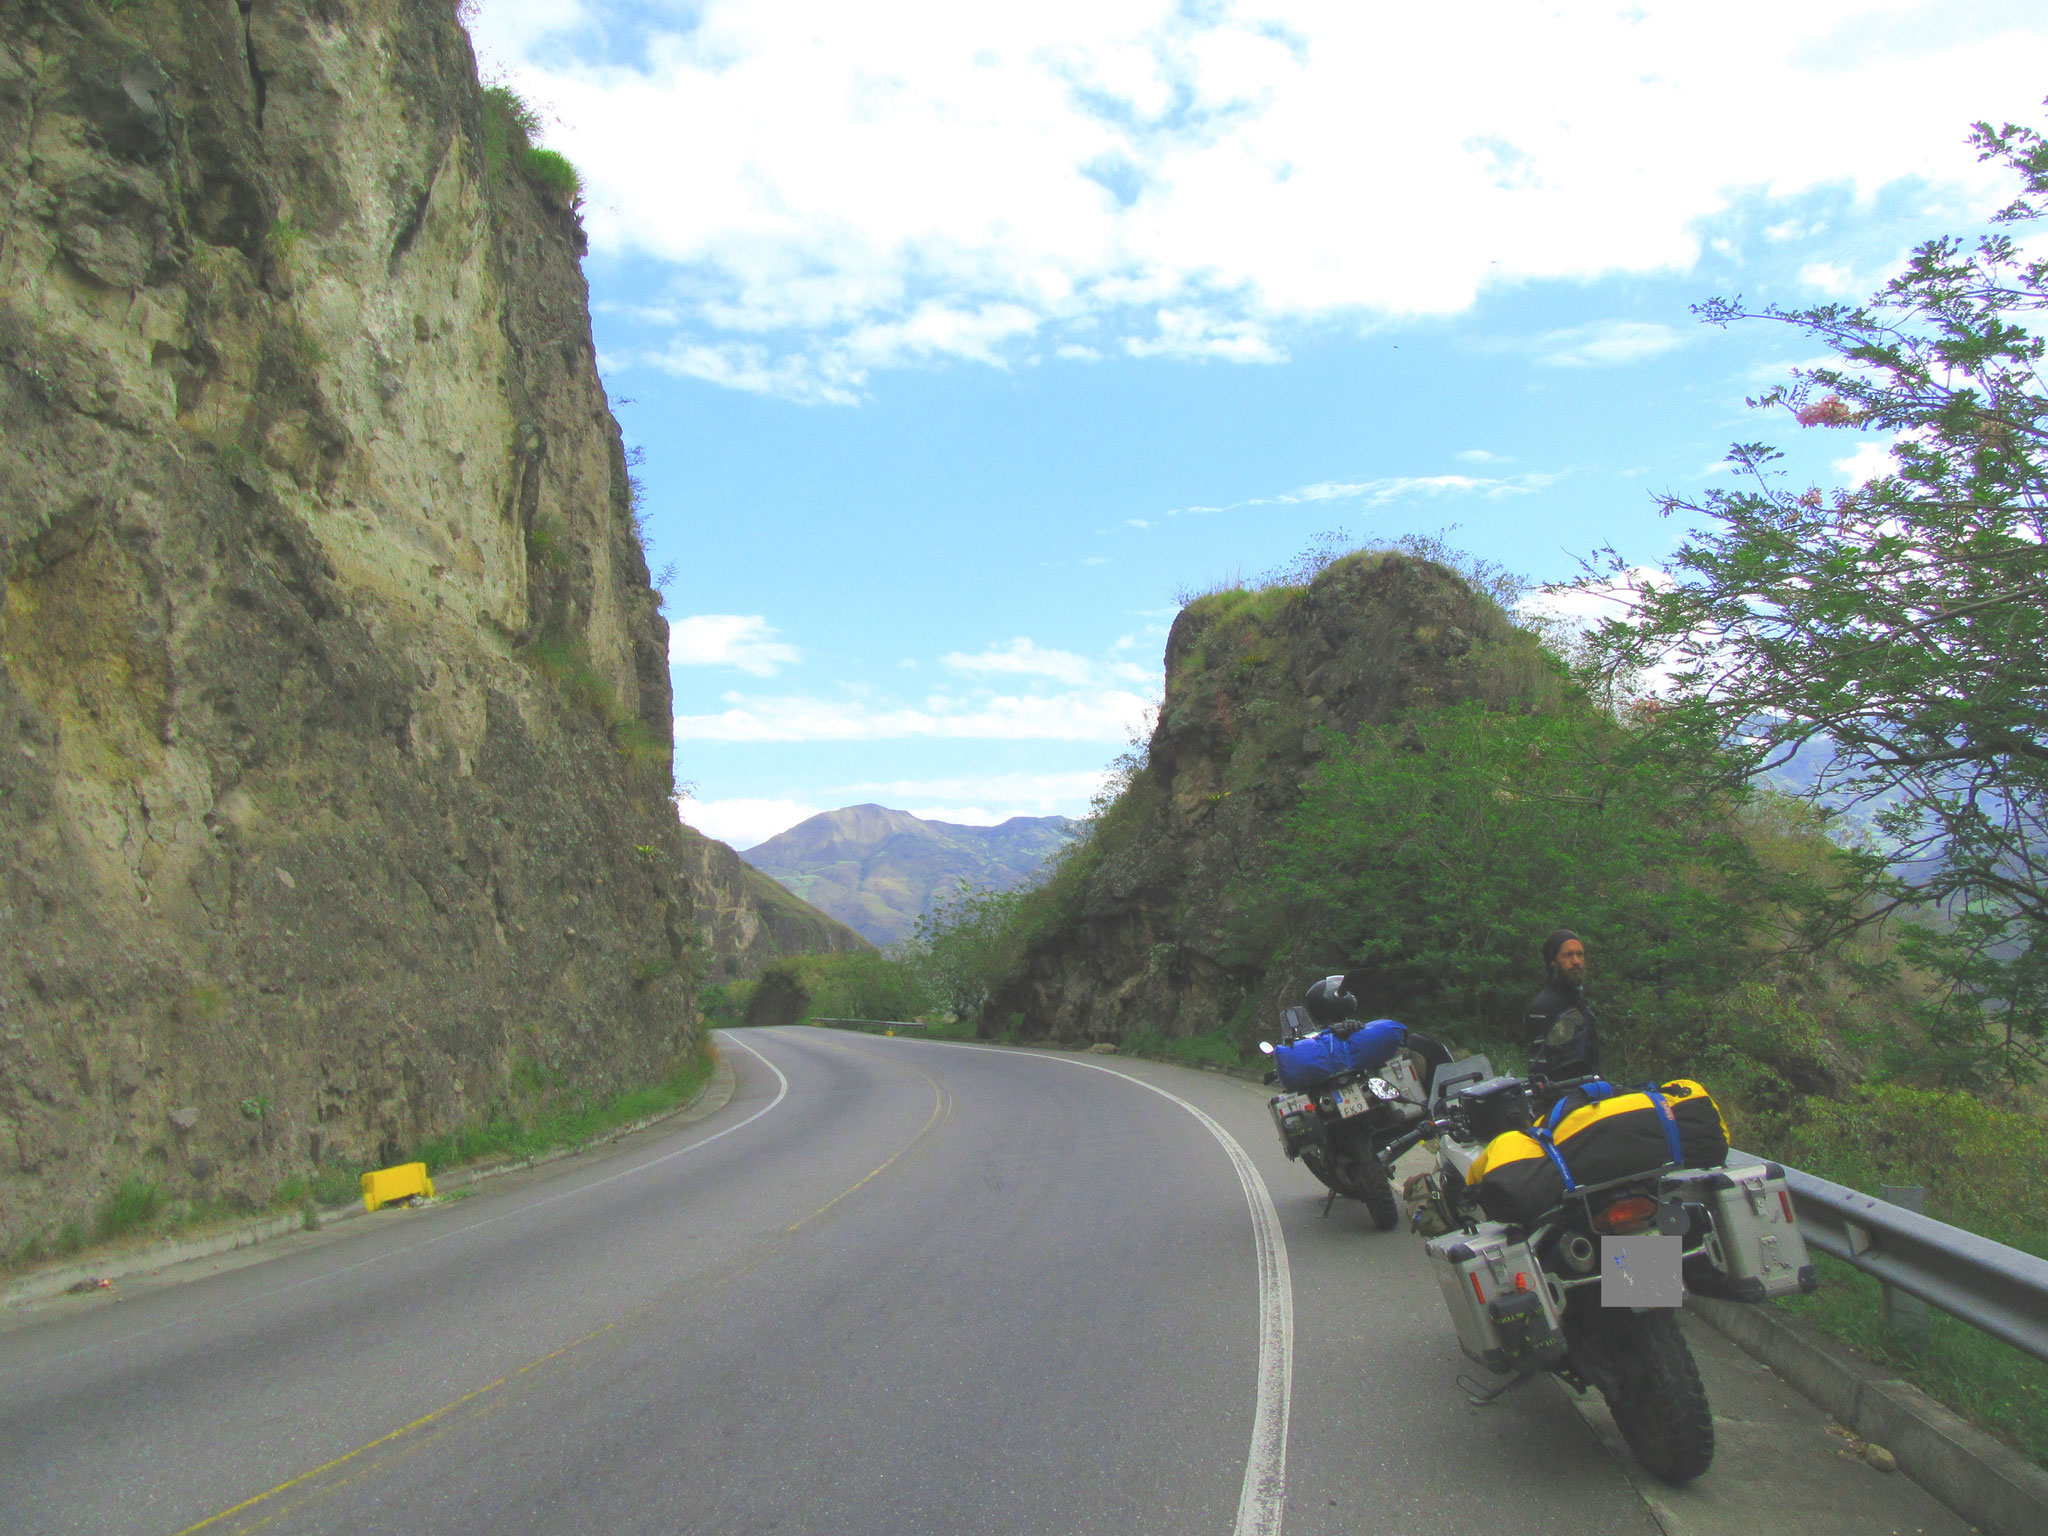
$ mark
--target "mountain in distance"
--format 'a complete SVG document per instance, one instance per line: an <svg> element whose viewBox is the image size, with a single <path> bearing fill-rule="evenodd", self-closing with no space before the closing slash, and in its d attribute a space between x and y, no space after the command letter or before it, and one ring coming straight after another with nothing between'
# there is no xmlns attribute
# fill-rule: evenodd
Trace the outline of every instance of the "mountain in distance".
<svg viewBox="0 0 2048 1536"><path fill-rule="evenodd" d="M1014 817L994 827L927 821L903 811L867 804L821 813L744 852L742 858L804 900L882 946L911 936L917 918L964 888L1006 889L1027 882L1072 835L1078 823L1064 816Z"/></svg>

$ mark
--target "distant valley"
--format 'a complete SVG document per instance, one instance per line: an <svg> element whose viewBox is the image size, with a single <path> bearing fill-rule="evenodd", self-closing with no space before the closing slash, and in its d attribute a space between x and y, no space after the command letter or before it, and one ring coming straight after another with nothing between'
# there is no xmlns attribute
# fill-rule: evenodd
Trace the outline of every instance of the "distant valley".
<svg viewBox="0 0 2048 1536"><path fill-rule="evenodd" d="M1028 881L1072 835L1078 823L1064 816L1014 817L996 826L974 826L926 820L871 803L822 813L742 853L743 860L775 879L794 894L881 946L909 937L919 916L963 888L1005 889Z"/></svg>

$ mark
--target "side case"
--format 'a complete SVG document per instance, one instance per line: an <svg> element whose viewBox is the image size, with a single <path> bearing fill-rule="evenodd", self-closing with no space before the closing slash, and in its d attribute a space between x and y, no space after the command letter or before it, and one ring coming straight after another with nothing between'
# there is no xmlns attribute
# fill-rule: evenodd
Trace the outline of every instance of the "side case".
<svg viewBox="0 0 2048 1536"><path fill-rule="evenodd" d="M1473 1234L1454 1232L1429 1240L1425 1247L1464 1354L1497 1374L1519 1374L1549 1367L1563 1360L1565 1349L1559 1305L1526 1242L1509 1240L1506 1227L1488 1222Z"/></svg>
<svg viewBox="0 0 2048 1536"><path fill-rule="evenodd" d="M1303 1149L1313 1137L1315 1112L1311 1096L1301 1093L1287 1092L1273 1096L1269 1101L1269 1108L1277 1128L1285 1154L1291 1160L1298 1159Z"/></svg>
<svg viewBox="0 0 2048 1536"><path fill-rule="evenodd" d="M1667 1181L1667 1187L1689 1202L1703 1206L1711 1224L1704 1240L1704 1268L1689 1264L1687 1280L1691 1289L1748 1303L1815 1289L1819 1279L1798 1227L1785 1174L1780 1165L1765 1163L1690 1174Z"/></svg>

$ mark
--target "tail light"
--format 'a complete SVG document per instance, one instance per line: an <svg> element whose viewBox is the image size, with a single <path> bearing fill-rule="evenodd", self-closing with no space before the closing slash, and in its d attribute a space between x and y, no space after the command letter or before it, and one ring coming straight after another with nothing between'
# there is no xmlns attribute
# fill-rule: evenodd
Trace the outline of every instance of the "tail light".
<svg viewBox="0 0 2048 1536"><path fill-rule="evenodd" d="M1594 1218L1594 1225L1603 1232L1624 1234L1641 1230L1655 1220L1658 1208L1656 1200L1640 1195L1628 1195L1615 1200L1600 1211Z"/></svg>

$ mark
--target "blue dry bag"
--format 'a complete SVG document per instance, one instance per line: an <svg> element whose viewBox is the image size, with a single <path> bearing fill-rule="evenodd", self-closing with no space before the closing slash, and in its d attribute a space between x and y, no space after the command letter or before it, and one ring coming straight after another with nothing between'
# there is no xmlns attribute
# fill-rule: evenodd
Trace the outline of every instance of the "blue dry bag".
<svg viewBox="0 0 2048 1536"><path fill-rule="evenodd" d="M1348 1035L1324 1030L1291 1043L1275 1046L1274 1057L1278 1081L1288 1091L1304 1091L1347 1071L1373 1071L1384 1065L1405 1042L1407 1030L1393 1020L1379 1020L1355 1027Z"/></svg>

